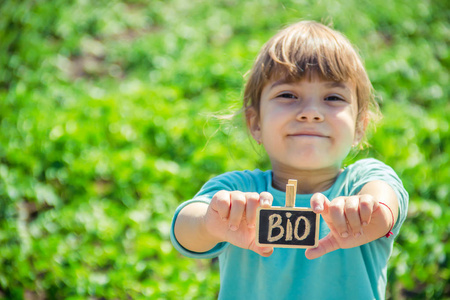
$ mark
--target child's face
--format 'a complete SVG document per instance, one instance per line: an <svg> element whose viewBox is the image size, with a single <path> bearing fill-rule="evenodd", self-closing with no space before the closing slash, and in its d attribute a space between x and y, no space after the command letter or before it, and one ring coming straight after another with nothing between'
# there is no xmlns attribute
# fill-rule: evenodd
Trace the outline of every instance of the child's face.
<svg viewBox="0 0 450 300"><path fill-rule="evenodd" d="M314 76L312 81L304 80L297 82L287 82L283 80L274 80L268 83L262 91L259 116L254 112L249 114L248 123L251 133L256 140L262 142L268 154L274 169L281 168L301 170L338 169L353 145L361 139L363 132L357 129L356 123L358 110L355 85L351 82L343 82L323 81Z"/></svg>

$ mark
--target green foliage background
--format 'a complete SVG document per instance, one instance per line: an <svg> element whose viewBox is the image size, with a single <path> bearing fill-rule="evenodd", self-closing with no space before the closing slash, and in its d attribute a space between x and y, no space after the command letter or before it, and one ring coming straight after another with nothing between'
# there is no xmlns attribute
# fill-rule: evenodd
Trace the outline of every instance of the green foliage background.
<svg viewBox="0 0 450 300"><path fill-rule="evenodd" d="M182 257L172 248L169 239L170 220L177 205L193 196L205 181L218 174L237 169L269 168L267 160L250 142L240 121L219 121L214 115L224 115L239 109L245 74L263 43L280 28L301 19L323 20L346 34L360 50L375 88L382 99L381 106L384 118L370 137L371 147L348 160L369 156L383 160L396 170L410 194L410 209L389 264L388 299L449 299L450 166L449 48L449 8L446 0L405 1L358 0L322 1L222 0L218 1L182 0L75 1L3 0L0 9L0 298L9 299L214 299L219 287L218 265L208 260L193 260Z"/></svg>

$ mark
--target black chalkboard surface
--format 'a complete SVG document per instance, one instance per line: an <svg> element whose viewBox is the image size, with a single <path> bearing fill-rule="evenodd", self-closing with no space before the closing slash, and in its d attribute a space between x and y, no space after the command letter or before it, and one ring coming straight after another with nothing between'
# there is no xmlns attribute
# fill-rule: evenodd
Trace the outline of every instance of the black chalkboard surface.
<svg viewBox="0 0 450 300"><path fill-rule="evenodd" d="M256 233L256 244L259 246L266 246L292 248L308 248L317 247L319 234L319 227L320 217L309 208L283 207L260 208L257 210Z"/></svg>

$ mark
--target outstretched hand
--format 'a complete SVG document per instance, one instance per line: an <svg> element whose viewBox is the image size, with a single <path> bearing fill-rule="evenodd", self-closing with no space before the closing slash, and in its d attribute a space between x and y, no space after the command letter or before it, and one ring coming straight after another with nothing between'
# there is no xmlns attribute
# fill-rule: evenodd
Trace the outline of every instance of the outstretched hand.
<svg viewBox="0 0 450 300"><path fill-rule="evenodd" d="M315 193L311 199L311 206L315 213L320 213L330 229L329 234L320 240L317 248L313 248L307 249L305 254L308 259L315 259L327 253L343 248L351 248L356 247L374 240L373 235L367 233L373 225L379 224L381 216L379 206L379 202L372 196L367 194L334 198L331 202L327 197L320 193Z"/></svg>
<svg viewBox="0 0 450 300"><path fill-rule="evenodd" d="M220 241L225 241L242 248L249 249L263 256L270 256L273 251L273 247L258 247L255 242L255 233L256 211L259 206L267 208L271 207L273 201L273 197L270 193L264 192L260 194L256 193L245 193L237 191L232 192L226 191L220 191L214 195L209 206L206 214L204 218L204 222L209 234Z"/></svg>

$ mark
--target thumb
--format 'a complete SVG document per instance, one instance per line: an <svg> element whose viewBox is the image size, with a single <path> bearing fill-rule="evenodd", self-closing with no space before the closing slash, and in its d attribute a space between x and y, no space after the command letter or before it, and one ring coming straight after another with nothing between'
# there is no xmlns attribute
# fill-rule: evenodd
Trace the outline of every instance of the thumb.
<svg viewBox="0 0 450 300"><path fill-rule="evenodd" d="M263 247L257 246L254 242L250 245L249 250L251 250L262 256L267 257L269 257L274 252L274 248L272 247Z"/></svg>
<svg viewBox="0 0 450 300"><path fill-rule="evenodd" d="M324 255L328 253L336 250L340 248L334 236L330 233L329 234L320 240L319 241L318 246L315 248L310 248L305 251L305 255L309 260L315 259Z"/></svg>
<svg viewBox="0 0 450 300"><path fill-rule="evenodd" d="M271 256L274 251L274 248L272 247L258 247L257 251L253 250L254 251L264 257L268 257Z"/></svg>

